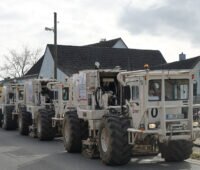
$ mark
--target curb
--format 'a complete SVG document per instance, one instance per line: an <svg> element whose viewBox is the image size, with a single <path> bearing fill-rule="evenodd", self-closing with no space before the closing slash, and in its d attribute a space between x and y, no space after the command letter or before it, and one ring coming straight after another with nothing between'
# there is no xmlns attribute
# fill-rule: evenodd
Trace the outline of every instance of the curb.
<svg viewBox="0 0 200 170"><path fill-rule="evenodd" d="M195 164L200 165L200 160L192 159L190 158L186 160L186 162Z"/></svg>

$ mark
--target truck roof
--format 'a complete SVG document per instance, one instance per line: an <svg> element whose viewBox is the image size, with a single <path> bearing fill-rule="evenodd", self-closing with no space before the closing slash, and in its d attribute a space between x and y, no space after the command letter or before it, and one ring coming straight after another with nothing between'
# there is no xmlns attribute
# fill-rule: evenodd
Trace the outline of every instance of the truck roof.
<svg viewBox="0 0 200 170"><path fill-rule="evenodd" d="M80 73L85 72L86 73L99 71L97 72L114 72L115 73L127 71L128 70L123 70L116 68L112 69L94 69L82 70L78 72Z"/></svg>
<svg viewBox="0 0 200 170"><path fill-rule="evenodd" d="M192 70L137 70L137 71L121 72L121 74L126 74L130 75L131 73L131 75L144 76L148 73L150 75L180 75L187 74L191 73Z"/></svg>

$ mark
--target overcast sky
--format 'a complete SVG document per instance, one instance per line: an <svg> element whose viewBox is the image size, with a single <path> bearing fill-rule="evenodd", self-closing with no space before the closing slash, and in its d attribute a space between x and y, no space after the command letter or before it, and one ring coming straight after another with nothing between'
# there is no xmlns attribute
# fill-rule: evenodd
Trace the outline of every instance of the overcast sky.
<svg viewBox="0 0 200 170"><path fill-rule="evenodd" d="M186 53L187 58L194 57L200 55L200 9L200 0L113 0L30 0L1 0L0 7L0 53L1 59L8 49L15 49L20 51L20 47L27 45L33 48L41 48L45 49L46 43L53 43L53 33L44 31L44 26L53 27L53 12L57 12L59 21L58 28L58 43L66 45L82 45L97 42L102 38L110 39L120 37L122 38L129 48L150 49L157 49L161 51L167 61L169 62L178 60L178 55L182 52ZM2 60L1 64L6 61Z"/></svg>

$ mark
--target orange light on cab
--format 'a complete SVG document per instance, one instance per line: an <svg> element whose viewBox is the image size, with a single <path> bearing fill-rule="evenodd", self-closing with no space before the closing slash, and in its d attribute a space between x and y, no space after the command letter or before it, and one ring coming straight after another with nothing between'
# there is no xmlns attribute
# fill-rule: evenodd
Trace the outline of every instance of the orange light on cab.
<svg viewBox="0 0 200 170"><path fill-rule="evenodd" d="M149 69L149 65L148 64L144 64L144 69Z"/></svg>

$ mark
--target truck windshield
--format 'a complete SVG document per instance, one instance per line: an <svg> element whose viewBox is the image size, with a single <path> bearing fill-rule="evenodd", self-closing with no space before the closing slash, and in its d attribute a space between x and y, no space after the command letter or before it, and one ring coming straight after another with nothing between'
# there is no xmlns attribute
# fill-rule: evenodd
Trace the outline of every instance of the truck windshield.
<svg viewBox="0 0 200 170"><path fill-rule="evenodd" d="M165 82L165 99L166 101L173 100L187 100L189 95L189 80L187 79L166 79Z"/></svg>

